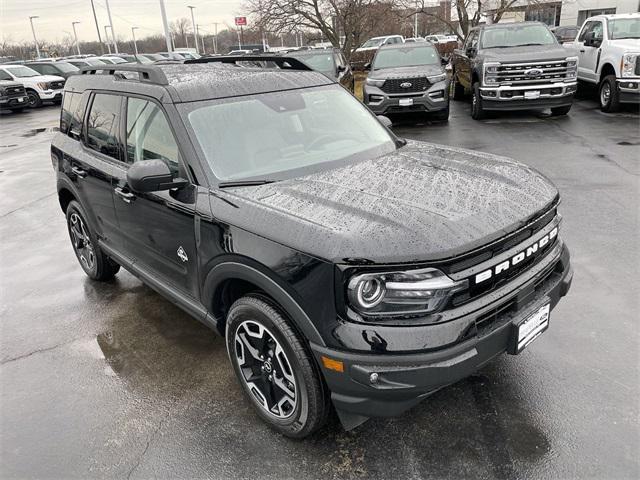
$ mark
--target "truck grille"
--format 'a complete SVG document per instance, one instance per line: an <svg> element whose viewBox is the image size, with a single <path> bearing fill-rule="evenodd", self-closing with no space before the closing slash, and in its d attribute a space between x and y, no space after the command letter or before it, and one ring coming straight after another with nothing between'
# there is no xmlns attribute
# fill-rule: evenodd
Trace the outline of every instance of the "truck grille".
<svg viewBox="0 0 640 480"><path fill-rule="evenodd" d="M381 88L385 93L396 94L424 92L428 87L429 83L427 77L416 77L418 78L396 79L387 79Z"/></svg>
<svg viewBox="0 0 640 480"><path fill-rule="evenodd" d="M640 76L640 55L636 57L635 65L635 69L634 73L636 76Z"/></svg>
<svg viewBox="0 0 640 480"><path fill-rule="evenodd" d="M61 89L64 87L65 82L63 81L54 81L50 82L50 88L54 90Z"/></svg>
<svg viewBox="0 0 640 480"><path fill-rule="evenodd" d="M5 92L6 96L12 96L10 97L17 96L23 96L25 95L25 91L23 86L18 86L14 87L9 87L5 88Z"/></svg>
<svg viewBox="0 0 640 480"><path fill-rule="evenodd" d="M547 62L509 64L503 64L499 66L497 74L499 83L508 83L514 85L534 85L542 83L550 83L562 81L567 77L567 64L566 60L557 60L559 61Z"/></svg>

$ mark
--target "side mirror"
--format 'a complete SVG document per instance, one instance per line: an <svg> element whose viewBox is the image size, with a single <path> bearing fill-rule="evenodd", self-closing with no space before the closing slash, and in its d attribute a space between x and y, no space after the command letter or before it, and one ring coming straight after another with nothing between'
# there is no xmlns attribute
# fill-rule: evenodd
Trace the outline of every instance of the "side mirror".
<svg viewBox="0 0 640 480"><path fill-rule="evenodd" d="M584 45L587 46L594 47L596 48L600 46L602 42L602 38L596 38L594 32L590 32L586 34L584 41Z"/></svg>
<svg viewBox="0 0 640 480"><path fill-rule="evenodd" d="M346 66L344 65L338 65L336 70L337 70L338 74L339 73L346 71Z"/></svg>
<svg viewBox="0 0 640 480"><path fill-rule="evenodd" d="M377 115L377 119L379 120L381 124L387 128L389 128L392 126L392 122L387 116L381 115Z"/></svg>
<svg viewBox="0 0 640 480"><path fill-rule="evenodd" d="M368 62L366 63L365 63L363 68L364 68L365 71L367 71L371 70L371 64L372 63Z"/></svg>
<svg viewBox="0 0 640 480"><path fill-rule="evenodd" d="M141 192L139 193L167 190L186 186L189 182L178 178L174 180L172 173L166 163L160 160L144 160L135 163L130 167L127 173L127 185L135 192Z"/></svg>

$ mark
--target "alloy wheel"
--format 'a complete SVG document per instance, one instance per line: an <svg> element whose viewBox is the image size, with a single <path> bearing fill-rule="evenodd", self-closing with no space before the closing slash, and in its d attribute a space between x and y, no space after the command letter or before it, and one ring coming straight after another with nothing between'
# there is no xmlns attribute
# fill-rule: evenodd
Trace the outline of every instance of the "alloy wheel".
<svg viewBox="0 0 640 480"><path fill-rule="evenodd" d="M296 407L298 395L298 389L291 364L284 350L274 335L264 326L254 321L246 320L236 330L234 340L234 358L238 365L245 384L260 406L268 413L279 419L285 419L293 414Z"/></svg>
<svg viewBox="0 0 640 480"><path fill-rule="evenodd" d="M69 229L73 246L76 253L81 262L88 270L92 270L95 264L95 252L83 220L78 214L72 213L69 219Z"/></svg>

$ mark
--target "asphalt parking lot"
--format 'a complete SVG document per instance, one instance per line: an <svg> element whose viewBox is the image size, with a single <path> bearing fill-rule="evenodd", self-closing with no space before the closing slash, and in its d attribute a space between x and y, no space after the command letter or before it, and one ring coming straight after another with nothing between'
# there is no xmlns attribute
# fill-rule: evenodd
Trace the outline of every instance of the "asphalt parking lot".
<svg viewBox="0 0 640 480"><path fill-rule="evenodd" d="M479 122L469 119L467 103L454 103L449 124L401 124L394 129L402 136L510 156L538 168L558 185L564 197L562 234L571 250L575 275L572 290L552 313L550 329L519 357L502 356L470 378L438 392L401 418L371 420L353 432L343 432L336 420L309 439L295 442L272 432L254 414L233 377L222 340L124 271L112 283L100 284L88 280L76 262L57 200L48 144L58 121L58 107L51 106L17 115L0 114L0 235L1 240L0 409L1 477L6 478L381 478L495 478L502 479L639 478L640 312L640 121L636 108L617 114L602 114L594 101L580 100L568 116L554 118L530 112L504 115Z"/></svg>

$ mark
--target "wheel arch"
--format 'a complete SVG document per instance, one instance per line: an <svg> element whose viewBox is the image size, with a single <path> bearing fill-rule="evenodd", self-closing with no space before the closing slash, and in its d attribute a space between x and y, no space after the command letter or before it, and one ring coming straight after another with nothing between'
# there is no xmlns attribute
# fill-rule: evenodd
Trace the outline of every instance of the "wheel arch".
<svg viewBox="0 0 640 480"><path fill-rule="evenodd" d="M616 72L615 67L608 61L607 61L603 63L598 80L599 84L606 76L611 75L617 75Z"/></svg>
<svg viewBox="0 0 640 480"><path fill-rule="evenodd" d="M322 345L326 345L314 324L296 299L295 293L283 282L275 277L267 268L250 259L234 255L232 258L227 258L213 266L208 272L205 278L202 291L203 303L212 314L214 323L219 333L224 337L226 324L226 313L234 301L247 293L256 292L268 297L280 307L292 323L294 328L305 337L307 341Z"/></svg>
<svg viewBox="0 0 640 480"><path fill-rule="evenodd" d="M80 204L79 195L75 187L72 183L59 176L57 183L58 198L62 211L66 214L67 207L71 201L78 201Z"/></svg>

